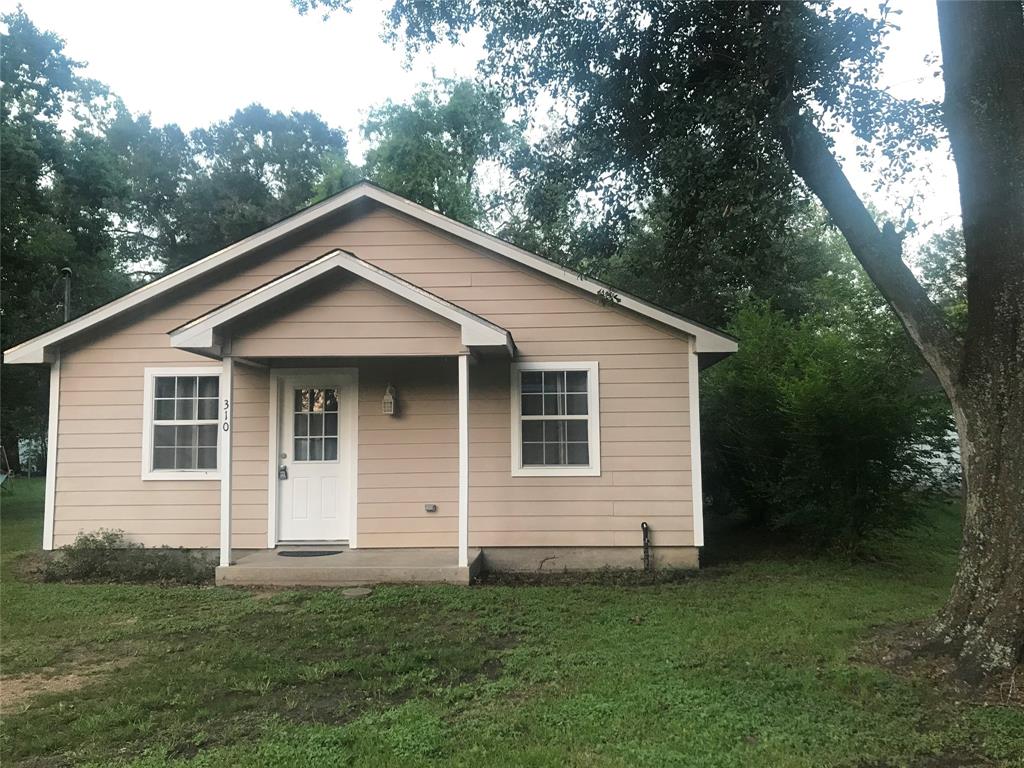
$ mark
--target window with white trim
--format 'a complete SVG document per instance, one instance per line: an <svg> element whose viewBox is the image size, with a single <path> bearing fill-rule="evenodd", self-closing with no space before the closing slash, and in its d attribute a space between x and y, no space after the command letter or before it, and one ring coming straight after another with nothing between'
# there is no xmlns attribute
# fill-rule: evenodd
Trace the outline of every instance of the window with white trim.
<svg viewBox="0 0 1024 768"><path fill-rule="evenodd" d="M148 479L165 478L193 479L216 476L218 471L220 422L220 369L214 368L194 369L150 369L146 370L143 477Z"/></svg>
<svg viewBox="0 0 1024 768"><path fill-rule="evenodd" d="M600 475L598 371L597 362L571 363L518 363L512 365L512 415L513 421L512 474L520 476L561 475Z"/></svg>

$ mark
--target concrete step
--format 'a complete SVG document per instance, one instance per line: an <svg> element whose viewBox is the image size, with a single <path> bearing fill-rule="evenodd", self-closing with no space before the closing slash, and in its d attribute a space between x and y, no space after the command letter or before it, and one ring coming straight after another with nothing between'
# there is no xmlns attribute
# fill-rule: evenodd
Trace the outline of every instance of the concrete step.
<svg viewBox="0 0 1024 768"><path fill-rule="evenodd" d="M250 586L360 586L380 584L409 584L442 583L468 585L482 567L481 550L471 550L469 554L469 567L457 567L457 554L456 550L396 549L391 550L354 550L331 556L303 558L277 556L276 551L266 550L241 555L230 566L221 566L216 569L216 584L221 585Z"/></svg>

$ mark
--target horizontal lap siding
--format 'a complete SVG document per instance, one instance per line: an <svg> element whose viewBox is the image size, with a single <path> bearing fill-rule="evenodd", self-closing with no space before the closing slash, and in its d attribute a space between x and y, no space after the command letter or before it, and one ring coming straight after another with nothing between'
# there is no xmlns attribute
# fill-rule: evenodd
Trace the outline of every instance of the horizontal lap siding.
<svg viewBox="0 0 1024 768"><path fill-rule="evenodd" d="M234 368L232 465L232 544L237 547L265 547L267 542L269 449L268 445L269 427L269 371L235 363Z"/></svg>
<svg viewBox="0 0 1024 768"><path fill-rule="evenodd" d="M254 357L290 357L295 355L297 343L302 345L302 354L343 357L380 356L455 355L462 351L461 336L458 326L361 278L330 276L314 296L298 295L289 299L286 308L254 327L247 327L232 334L232 350L235 355Z"/></svg>
<svg viewBox="0 0 1024 768"><path fill-rule="evenodd" d="M471 366L470 544L474 546L612 545L640 543L639 521L650 521L659 544L692 544L686 339L502 258L488 255L404 217L376 208L346 223L326 225L236 266L64 354L62 363L55 544L68 544L79 530L116 526L145 543L216 547L219 485L216 481L140 481L143 371L146 366L210 364L206 359L168 348L166 333L176 327L335 248L342 248L512 331L522 360L597 360L600 366L603 476L595 478L511 478L508 363L488 356ZM448 360L360 361L359 540L361 546L453 546L457 531L457 416L455 362ZM268 357L285 348L289 357L317 354L380 354L386 338L390 354L456 354L457 331L414 306L362 288L337 294L340 301L297 305L265 326L259 339ZM265 547L268 437L266 390L237 365L235 432L234 546ZM388 380L398 388L404 415L394 421L380 416L380 399ZM244 334L236 342L236 354L256 354L247 348ZM423 513L424 503L437 503L438 513Z"/></svg>
<svg viewBox="0 0 1024 768"><path fill-rule="evenodd" d="M640 523L645 520L651 527L656 545L692 545L693 537L686 368L656 369L655 381L616 382L618 368L608 367L600 355L588 358L569 354L565 359L598 359L600 384L602 476L598 477L511 477L510 371L507 364L482 366L471 370L470 542L472 546L640 546ZM608 402L644 403L649 409L608 411ZM526 360L526 344L519 347Z"/></svg>
<svg viewBox="0 0 1024 768"><path fill-rule="evenodd" d="M219 370L219 364L170 348L164 339L164 346L133 346L125 341L136 336L128 329L114 332L78 348L62 351L54 531L54 546L59 547L72 543L79 534L102 529L122 530L130 539L152 546L217 547L218 540L219 501L220 485L216 480L192 481L143 481L141 477L143 462L142 449L144 369L148 367L209 365Z"/></svg>
<svg viewBox="0 0 1024 768"><path fill-rule="evenodd" d="M359 361L358 542L360 547L453 547L457 544L458 428L457 375L455 359L439 359ZM388 383L396 387L398 395L398 415L394 417L382 415L381 401ZM423 508L427 504L437 504L437 512L429 513Z"/></svg>

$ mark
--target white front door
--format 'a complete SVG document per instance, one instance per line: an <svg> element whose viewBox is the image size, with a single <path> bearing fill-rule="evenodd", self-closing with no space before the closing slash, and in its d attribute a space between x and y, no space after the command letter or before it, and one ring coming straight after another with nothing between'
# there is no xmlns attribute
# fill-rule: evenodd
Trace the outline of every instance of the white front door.
<svg viewBox="0 0 1024 768"><path fill-rule="evenodd" d="M341 380L328 372L320 375L285 378L283 382L280 406L281 421L278 483L279 487L279 540L287 542L343 541L350 537L350 490L347 486L352 480L350 447L353 443L346 431L351 421L348 417L355 405L355 391Z"/></svg>

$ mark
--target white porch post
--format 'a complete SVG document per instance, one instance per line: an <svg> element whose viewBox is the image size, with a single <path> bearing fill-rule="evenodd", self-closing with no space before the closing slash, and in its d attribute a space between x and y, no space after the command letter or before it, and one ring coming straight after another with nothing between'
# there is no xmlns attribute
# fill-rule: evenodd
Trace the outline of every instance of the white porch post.
<svg viewBox="0 0 1024 768"><path fill-rule="evenodd" d="M458 567L468 567L468 521L469 507L468 492L469 470L469 435L468 412L468 353L458 357L458 370L459 456L459 499L458 522Z"/></svg>
<svg viewBox="0 0 1024 768"><path fill-rule="evenodd" d="M704 546L703 502L701 469L701 447L699 401L699 363L695 339L691 339L688 360L688 369L689 391L688 396L691 463L691 487L692 497L694 546L699 547Z"/></svg>
<svg viewBox="0 0 1024 768"><path fill-rule="evenodd" d="M221 382L222 395L221 400L222 416L220 426L221 433L220 470L221 475L220 520L220 566L228 566L231 562L231 496L232 474L232 409L234 362L230 356L224 356L223 361L223 372Z"/></svg>

